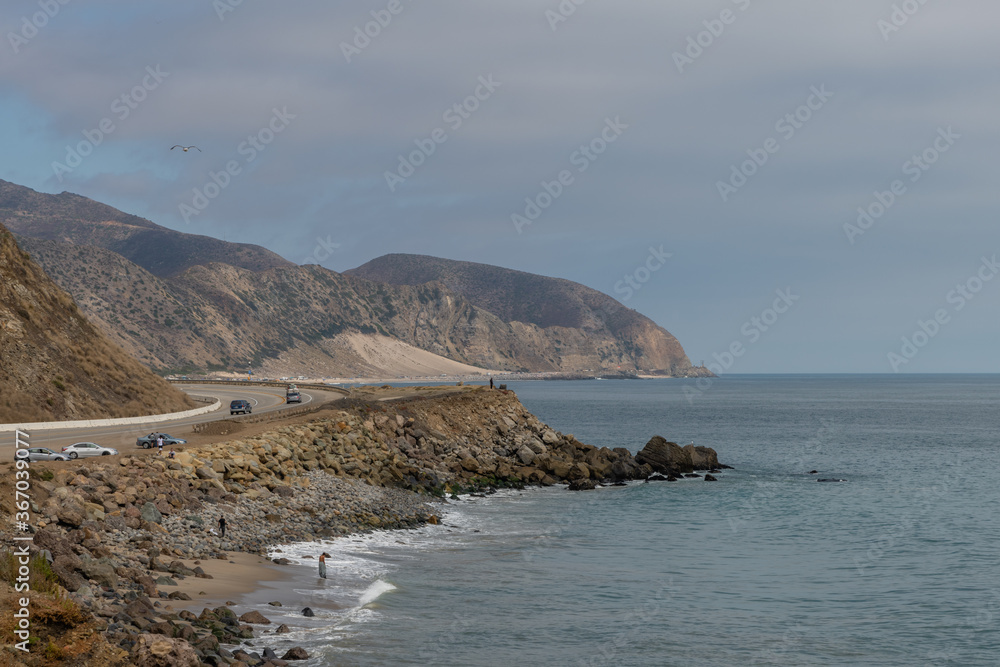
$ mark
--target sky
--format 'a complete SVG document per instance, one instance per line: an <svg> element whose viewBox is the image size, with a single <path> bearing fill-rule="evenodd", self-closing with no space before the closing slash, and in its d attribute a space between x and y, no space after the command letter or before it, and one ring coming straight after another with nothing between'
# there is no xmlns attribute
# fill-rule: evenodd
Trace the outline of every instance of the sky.
<svg viewBox="0 0 1000 667"><path fill-rule="evenodd" d="M0 178L46 193L75 192L176 230L265 246L290 260L344 271L387 253L416 253L484 263L573 280L615 297L674 333L692 360L724 373L871 373L1000 372L1000 280L997 188L1000 148L1000 42L995 37L1000 7L985 0L692 1L508 0L502 3L404 0L361 2L230 0L140 1L16 0L0 7Z"/></svg>

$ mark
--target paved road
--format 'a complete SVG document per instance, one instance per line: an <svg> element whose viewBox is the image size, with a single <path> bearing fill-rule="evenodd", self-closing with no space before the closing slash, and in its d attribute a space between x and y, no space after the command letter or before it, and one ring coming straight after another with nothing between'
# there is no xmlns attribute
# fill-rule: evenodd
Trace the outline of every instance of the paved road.
<svg viewBox="0 0 1000 667"><path fill-rule="evenodd" d="M62 447L76 442L87 441L118 449L122 454L137 450L135 440L152 432L164 432L176 437L187 439L194 424L231 418L228 407L232 400L243 399L251 403L254 414L275 411L298 405L288 406L285 402L285 389L281 387L239 385L230 387L223 384L175 384L177 388L193 396L220 400L223 406L217 411L193 417L146 425L108 426L80 429L66 429L29 432L31 446L46 447L58 452ZM303 405L342 398L342 394L311 389L300 389ZM13 461L14 433L0 434L0 461Z"/></svg>

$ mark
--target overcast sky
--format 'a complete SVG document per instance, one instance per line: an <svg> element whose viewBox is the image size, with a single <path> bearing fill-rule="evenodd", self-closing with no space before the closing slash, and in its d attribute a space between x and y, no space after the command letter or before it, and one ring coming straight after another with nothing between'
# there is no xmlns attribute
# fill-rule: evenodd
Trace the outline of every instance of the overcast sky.
<svg viewBox="0 0 1000 667"><path fill-rule="evenodd" d="M729 372L1000 372L998 308L1000 301L998 210L1000 9L995 2L915 0L706 0L680 2L383 0L375 2L192 0L183 1L20 0L2 3L0 56L0 178L47 192L73 191L178 230L264 245L291 260L344 271L388 252L418 253L488 263L577 281L616 297L676 334L694 363L718 361Z"/></svg>

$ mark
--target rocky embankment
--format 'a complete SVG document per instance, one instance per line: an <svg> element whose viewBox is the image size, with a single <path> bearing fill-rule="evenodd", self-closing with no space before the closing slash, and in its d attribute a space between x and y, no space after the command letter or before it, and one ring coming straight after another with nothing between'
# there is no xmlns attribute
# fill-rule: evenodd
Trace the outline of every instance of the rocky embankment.
<svg viewBox="0 0 1000 667"><path fill-rule="evenodd" d="M383 528L404 528L436 522L435 498L472 490L566 483L576 489L648 478L670 479L720 467L714 449L678 446L655 436L636 457L624 448L598 448L552 430L526 410L513 393L469 387L444 396L390 401L343 400L329 417L248 438L176 452L175 457L134 456L46 467L55 474L32 475L34 546L52 564L40 566L63 600L78 606L101 644L101 665L238 665L241 661L223 647L253 636L253 628L222 608L196 615L164 609L165 601L190 599L171 589L178 578L207 576L200 568L184 565L181 560L225 559L233 550L264 554L269 546ZM211 531L221 515L228 518L225 539ZM268 664L264 659L241 654L243 664ZM47 640L58 648L55 630Z"/></svg>

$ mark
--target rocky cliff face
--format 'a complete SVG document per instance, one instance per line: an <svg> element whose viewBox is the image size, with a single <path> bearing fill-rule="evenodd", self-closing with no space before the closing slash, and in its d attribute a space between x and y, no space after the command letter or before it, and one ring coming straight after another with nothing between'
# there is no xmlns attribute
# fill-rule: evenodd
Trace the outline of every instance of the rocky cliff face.
<svg viewBox="0 0 1000 667"><path fill-rule="evenodd" d="M112 343L88 321L69 295L61 289L17 246L12 235L0 224L0 389L0 423L4 423L135 416L184 410L195 406L190 400Z"/></svg>
<svg viewBox="0 0 1000 667"><path fill-rule="evenodd" d="M446 293L458 296L482 311L491 313L508 326L520 339L531 342L530 350L518 350L515 356L539 370L563 371L600 370L630 371L656 369L671 375L697 375L680 344L673 335L644 316L626 307L608 295L567 280L536 275L495 266L418 255L389 254L349 271L347 275L400 286L436 285Z"/></svg>

